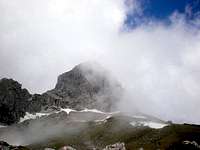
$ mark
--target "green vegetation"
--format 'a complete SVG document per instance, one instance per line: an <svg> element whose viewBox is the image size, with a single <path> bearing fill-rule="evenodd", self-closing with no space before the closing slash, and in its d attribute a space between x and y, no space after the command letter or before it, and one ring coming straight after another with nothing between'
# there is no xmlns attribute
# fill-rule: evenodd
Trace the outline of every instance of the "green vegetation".
<svg viewBox="0 0 200 150"><path fill-rule="evenodd" d="M161 129L153 129L145 126L135 127L129 124L127 120L123 119L119 116L115 116L107 120L107 122L90 122L80 123L77 127L77 132L71 133L63 131L63 133L59 135L52 137L47 140L27 146L33 150L42 150L46 147L49 147L57 149L65 145L69 145L79 150L89 150L95 147L96 148L101 149L105 147L106 145L113 144L117 142L124 142L127 150L131 150L138 149L142 147L146 150L150 150L159 149L163 150L166 149L188 149L188 145L183 145L182 142L186 140L199 142L200 132L200 126L183 124L184 125L173 124L165 127ZM190 146L189 149L195 149L195 146Z"/></svg>

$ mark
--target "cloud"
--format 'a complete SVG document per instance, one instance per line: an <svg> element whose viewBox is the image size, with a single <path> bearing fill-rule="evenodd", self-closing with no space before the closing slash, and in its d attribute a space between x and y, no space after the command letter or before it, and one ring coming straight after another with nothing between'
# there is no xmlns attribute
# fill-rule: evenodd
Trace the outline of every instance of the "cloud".
<svg viewBox="0 0 200 150"><path fill-rule="evenodd" d="M151 27L141 27L130 33L123 35L115 48L118 49L118 54L116 62L116 66L122 71L120 79L123 80L131 96L127 101L122 103L125 107L124 110L127 110L128 105L130 112L132 107L137 107L144 112L148 114L152 114L167 119L172 119L179 122L186 121L194 121L199 122L198 117L200 113L197 108L199 104L199 89L200 91L199 82L200 84L199 75L199 57L200 47L199 42L200 38L199 33L192 33L195 32L179 24L175 24L169 27L166 27L162 25L158 25ZM123 53L119 50L123 48Z"/></svg>
<svg viewBox="0 0 200 150"><path fill-rule="evenodd" d="M12 77L22 82L24 86L29 88L34 92L43 92L44 90L54 86L57 75L62 72L68 70L75 65L83 61L90 59L91 57L95 59L102 55L107 50L105 50L113 36L113 34L117 34L118 30L123 22L125 16L125 12L123 1L119 0L102 0L104 1L96 0L93 1L89 0L76 0L72 1L66 0L46 0L42 1L38 0L35 1L31 0L10 1L0 0L1 14L0 12L1 22L0 33L1 57L1 69L0 76L2 77L7 76Z"/></svg>
<svg viewBox="0 0 200 150"><path fill-rule="evenodd" d="M199 29L193 26L200 22L198 17L194 19L192 24L188 24L184 15L176 12L170 17L172 24L168 25L158 21L150 20L131 30L124 25L128 12L142 13L142 9L138 1L130 0L125 3L134 2L131 6L127 7L123 0L64 0L24 0L14 1L0 0L0 69L0 77L11 77L21 82L25 88L26 87L33 92L41 92L54 87L58 74L63 73L79 63L90 59L98 61L112 71L115 76L122 82L127 91L129 97L121 103L121 109L132 112L133 106L145 113L151 114L164 119L181 122L185 121L189 122L200 123L199 114L200 80L199 60L200 56L200 34Z"/></svg>

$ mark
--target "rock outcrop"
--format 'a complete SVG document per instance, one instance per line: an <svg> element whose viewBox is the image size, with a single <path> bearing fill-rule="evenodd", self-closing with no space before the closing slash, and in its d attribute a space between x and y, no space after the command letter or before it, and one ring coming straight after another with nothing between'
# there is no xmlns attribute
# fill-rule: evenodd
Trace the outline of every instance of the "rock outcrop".
<svg viewBox="0 0 200 150"><path fill-rule="evenodd" d="M126 150L125 145L124 143L114 143L116 144L105 146L107 147L102 150Z"/></svg>
<svg viewBox="0 0 200 150"><path fill-rule="evenodd" d="M74 147L69 146L65 146L59 149L60 150L77 150L73 148Z"/></svg>
<svg viewBox="0 0 200 150"><path fill-rule="evenodd" d="M31 96L28 91L28 90L22 88L21 84L11 79L6 79L4 78L0 80L0 123L11 124L16 122L19 121L20 117L25 115L26 109L28 105L28 100Z"/></svg>

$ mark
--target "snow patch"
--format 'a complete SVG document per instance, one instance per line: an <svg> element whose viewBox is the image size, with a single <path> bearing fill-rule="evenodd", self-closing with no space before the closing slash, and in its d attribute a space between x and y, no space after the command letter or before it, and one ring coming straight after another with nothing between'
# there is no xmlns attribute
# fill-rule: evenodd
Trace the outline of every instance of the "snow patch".
<svg viewBox="0 0 200 150"><path fill-rule="evenodd" d="M65 109L61 109L61 111L56 112L58 113L62 111L66 112L68 114L71 112L75 112L77 111L72 109L66 108Z"/></svg>
<svg viewBox="0 0 200 150"><path fill-rule="evenodd" d="M0 125L0 129L1 128L7 127L7 126Z"/></svg>
<svg viewBox="0 0 200 150"><path fill-rule="evenodd" d="M54 110L54 112L44 113L38 113L32 114L28 112L27 111L25 115L22 119L21 117L19 123L24 122L26 120L32 119L36 119L42 117L42 116L46 116L50 115L54 113L59 113L63 111L67 113L68 114L70 114L72 112L90 112L97 113L106 114L110 116L109 117L110 119L111 115L110 117L111 114L112 115L120 112L112 112L108 113L100 111L101 110L93 109L89 109L85 108L84 110L78 111L73 109L67 108L60 108L60 110L55 112ZM103 121L106 121L104 120L109 119L107 118L106 117ZM100 121L102 121L103 120L99 120Z"/></svg>
<svg viewBox="0 0 200 150"><path fill-rule="evenodd" d="M96 113L107 114L107 113L100 111L96 109L88 109L86 108L80 111L74 110L75 109L65 108L66 109L61 108L61 111L56 112L58 113L62 111L66 112L68 114L71 112L91 112Z"/></svg>
<svg viewBox="0 0 200 150"><path fill-rule="evenodd" d="M159 123L150 121L146 121L136 122L134 121L130 123L131 125L136 126L147 126L151 128L158 129L162 128L168 125L168 124L163 123Z"/></svg>
<svg viewBox="0 0 200 150"><path fill-rule="evenodd" d="M24 122L26 120L32 119L36 119L42 117L43 116L47 116L51 114L49 113L39 113L31 114L27 112L26 111L26 115L22 118L20 118L20 122Z"/></svg>
<svg viewBox="0 0 200 150"><path fill-rule="evenodd" d="M96 113L107 114L104 112L100 111L96 109L88 109L86 108L83 110L79 112L92 112Z"/></svg>
<svg viewBox="0 0 200 150"><path fill-rule="evenodd" d="M161 123L151 122L146 122L145 121L144 126L149 126L150 128L159 129L164 127L168 125L168 124Z"/></svg>
<svg viewBox="0 0 200 150"><path fill-rule="evenodd" d="M112 112L105 112L95 109L88 109L86 108L83 110L77 112L91 112L96 113L107 114L111 114L109 115L120 113L120 111Z"/></svg>
<svg viewBox="0 0 200 150"><path fill-rule="evenodd" d="M43 116L47 116L52 114L55 113L60 113L62 111L66 112L68 114L73 111L74 111L76 110L65 108L67 109L61 109L60 111L48 113L38 113L32 114L28 112L27 111L25 115L22 119L21 117L19 123L20 121L20 123L25 121L26 120L35 119L39 118Z"/></svg>

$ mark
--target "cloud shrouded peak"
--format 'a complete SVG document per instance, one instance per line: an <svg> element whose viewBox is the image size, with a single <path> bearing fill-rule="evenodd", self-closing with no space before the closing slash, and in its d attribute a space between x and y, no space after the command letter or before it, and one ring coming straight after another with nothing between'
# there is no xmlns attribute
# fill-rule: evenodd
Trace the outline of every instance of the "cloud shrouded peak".
<svg viewBox="0 0 200 150"><path fill-rule="evenodd" d="M0 0L1 14L0 42L1 46L1 72L0 77L9 76L20 80L33 91L43 91L54 84L48 82L55 81L56 75L71 68L82 61L98 58L106 52L115 33L116 35L123 23L125 16L125 6L122 0L100 0L88 0L84 1L80 0L71 1L61 0L56 1L54 0L34 1L30 0L10 1ZM37 86L38 82L42 85Z"/></svg>
<svg viewBox="0 0 200 150"><path fill-rule="evenodd" d="M94 60L106 67L119 79L127 90L129 97L122 101L121 109L131 111L131 104L147 113L166 119L178 121L200 122L199 118L200 112L197 108L200 103L199 99L200 81L199 75L200 39L200 35L198 25L200 21L198 15L188 23L185 12L173 12L169 17L171 24L167 24L163 21L150 18L138 18L138 14L144 16L144 6L135 0L67 0L24 0L14 1L0 0L0 72L0 77L11 77L20 82L33 92L43 92L54 87L56 81L57 75L69 70L81 62L89 60ZM134 28L130 28L126 23L130 19L138 21L139 25ZM187 13L191 12L187 7Z"/></svg>

